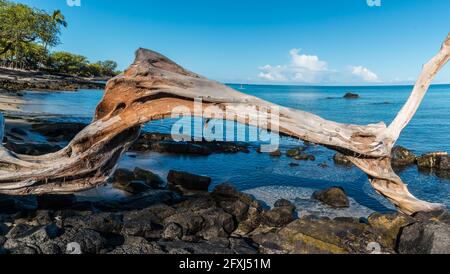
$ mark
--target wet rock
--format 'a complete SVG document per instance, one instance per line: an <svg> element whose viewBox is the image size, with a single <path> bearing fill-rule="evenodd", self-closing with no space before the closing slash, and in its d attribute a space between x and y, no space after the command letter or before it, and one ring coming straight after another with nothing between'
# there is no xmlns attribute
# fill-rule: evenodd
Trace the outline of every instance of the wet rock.
<svg viewBox="0 0 450 274"><path fill-rule="evenodd" d="M450 178L450 155L445 152L437 152L423 155L417 158L417 162L418 166L421 171L427 171L434 172L437 176L445 178Z"/></svg>
<svg viewBox="0 0 450 274"><path fill-rule="evenodd" d="M228 238L233 231L235 230L236 226L234 221L233 216L227 213L222 209L216 208L206 209L197 213L203 218L203 226L201 230L198 234L200 236L204 239L208 240L216 238Z"/></svg>
<svg viewBox="0 0 450 274"><path fill-rule="evenodd" d="M86 124L80 123L48 123L44 124L33 124L32 129L47 138L50 142L70 141L81 131L86 127Z"/></svg>
<svg viewBox="0 0 450 274"><path fill-rule="evenodd" d="M209 155L213 153L236 153L240 152L249 153L248 144L241 143L221 142L213 141L215 142L207 142L207 140L186 142L175 142L171 135L158 133L143 133L131 148L131 151L155 151L161 153L191 154L196 155Z"/></svg>
<svg viewBox="0 0 450 274"><path fill-rule="evenodd" d="M69 243L75 243L79 245L81 249L81 254L98 254L107 246L108 242L99 232L90 229L70 228L64 230L64 234L54 240L54 241L64 253L69 252L67 249Z"/></svg>
<svg viewBox="0 0 450 274"><path fill-rule="evenodd" d="M58 254L59 250L58 246L52 242L60 233L59 228L54 224L49 224L49 225L38 227L32 227L21 225L14 227L6 236L7 239L3 247L13 254Z"/></svg>
<svg viewBox="0 0 450 274"><path fill-rule="evenodd" d="M290 163L289 166L292 167L296 167L301 166L297 163Z"/></svg>
<svg viewBox="0 0 450 274"><path fill-rule="evenodd" d="M180 241L159 241L158 244L160 246L170 254L204 254L202 255L209 254L234 254L229 248L223 247L219 245L210 243L205 241L195 243Z"/></svg>
<svg viewBox="0 0 450 274"><path fill-rule="evenodd" d="M164 239L169 240L181 240L181 239L183 236L183 229L179 224L175 223L168 223L164 228L164 230L162 236Z"/></svg>
<svg viewBox="0 0 450 274"><path fill-rule="evenodd" d="M288 201L283 199L284 200L278 200L275 204L274 208L270 210L263 213L263 223L268 226L277 227L281 227L288 224L294 220L295 220L296 216L295 212L296 208L292 203Z"/></svg>
<svg viewBox="0 0 450 274"><path fill-rule="evenodd" d="M68 194L70 195L38 195L37 198L38 209L57 210L67 208L69 208L75 204L77 200L76 201L76 196L72 194Z"/></svg>
<svg viewBox="0 0 450 274"><path fill-rule="evenodd" d="M5 145L6 148L19 154L35 156L38 156L56 152L62 149L61 148L61 147L57 145L46 144L34 143L21 144L13 142L7 142Z"/></svg>
<svg viewBox="0 0 450 274"><path fill-rule="evenodd" d="M157 175L150 171L139 168L135 168L133 173L136 180L138 180L142 181L149 186L155 189L157 189L161 188L164 183L164 181Z"/></svg>
<svg viewBox="0 0 450 274"><path fill-rule="evenodd" d="M334 161L335 165L346 167L350 167L353 166L353 163L344 155L340 153L336 153L333 158L333 163Z"/></svg>
<svg viewBox="0 0 450 274"><path fill-rule="evenodd" d="M155 239L160 238L163 231L164 221L163 220L176 213L175 209L167 205L160 204L141 210L125 212L123 215L123 223L122 234L130 236L138 236L143 237L149 239Z"/></svg>
<svg viewBox="0 0 450 274"><path fill-rule="evenodd" d="M259 202L249 195L244 193L239 192L235 187L229 184L223 184L216 186L211 195L214 199L219 207L220 207L226 212L230 214L235 218L239 225L238 230L245 234L252 230L259 225L260 221L260 214L262 211L262 207Z"/></svg>
<svg viewBox="0 0 450 274"><path fill-rule="evenodd" d="M286 152L286 156L292 158L293 158L300 155L300 154L306 150L306 148L304 147L297 147L299 148L290 149Z"/></svg>
<svg viewBox="0 0 450 274"><path fill-rule="evenodd" d="M350 93L346 93L344 96L345 99L358 99L361 97L357 94L353 93L349 92Z"/></svg>
<svg viewBox="0 0 450 274"><path fill-rule="evenodd" d="M282 155L280 150L278 148L277 150L270 153L268 154L272 157L281 157Z"/></svg>
<svg viewBox="0 0 450 274"><path fill-rule="evenodd" d="M398 236L403 228L408 226L414 223L415 221L413 218L407 215L399 213L383 214L378 213L374 213L368 217L368 223L372 229L373 229L383 236L379 241L383 241L383 245L395 249L397 244Z"/></svg>
<svg viewBox="0 0 450 274"><path fill-rule="evenodd" d="M112 184L113 188L117 189L122 190L131 194L138 194L147 191L151 189L151 187L147 185L140 181L130 181L125 183L123 182L115 182Z"/></svg>
<svg viewBox="0 0 450 274"><path fill-rule="evenodd" d="M260 245L260 251L264 253L277 254L343 254L347 253L358 254L368 253L367 247L370 242L375 242L378 236L367 231L368 226L351 221L351 222L340 221L336 222L332 220L321 218L303 218L294 221L282 228L274 231L270 230L265 232L257 233L252 236L253 240ZM382 247L384 251L389 252L393 251Z"/></svg>
<svg viewBox="0 0 450 274"><path fill-rule="evenodd" d="M183 190L204 191L208 191L209 186L211 183L211 178L204 176L195 175L190 173L171 170L169 174L167 179L169 184L176 189L181 191L183 194Z"/></svg>
<svg viewBox="0 0 450 274"><path fill-rule="evenodd" d="M177 224L182 230L182 236L188 236L195 235L199 232L200 232L203 227L204 221L204 219L199 213L188 211L184 212L179 212L165 219L166 227L171 224Z"/></svg>
<svg viewBox="0 0 450 274"><path fill-rule="evenodd" d="M419 213L414 216L417 222L403 229L399 238L398 249L399 253L406 254L448 254L450 251L450 213L446 212Z"/></svg>
<svg viewBox="0 0 450 274"><path fill-rule="evenodd" d="M35 196L14 196L4 195L0 194L0 214L4 213L5 214L11 214L23 211L32 211L37 209L38 207L37 201Z"/></svg>
<svg viewBox="0 0 450 274"><path fill-rule="evenodd" d="M301 161L315 161L316 159L314 155L304 153L300 153L299 155L293 157L293 159Z"/></svg>
<svg viewBox="0 0 450 274"><path fill-rule="evenodd" d="M108 253L111 254L127 254L131 255L150 254L162 254L166 253L161 249L161 247L154 243L149 242L145 239L141 237L127 237L125 240L124 244L116 248L110 252Z"/></svg>
<svg viewBox="0 0 450 274"><path fill-rule="evenodd" d="M391 161L393 166L402 167L407 166L414 165L416 161L416 155L411 151L405 148L400 146L397 146L393 148L392 152Z"/></svg>
<svg viewBox="0 0 450 274"><path fill-rule="evenodd" d="M123 210L133 210L144 209L151 206L163 203L170 203L174 198L174 193L170 191L164 190L150 190L145 192L120 200L118 206Z"/></svg>
<svg viewBox="0 0 450 274"><path fill-rule="evenodd" d="M114 213L99 213L95 214L77 214L73 216L65 218L63 221L64 228L88 229L103 233L120 233L122 229L123 224L122 219L122 215Z"/></svg>
<svg viewBox="0 0 450 274"><path fill-rule="evenodd" d="M345 192L342 188L338 187L334 187L325 190L313 192L312 198L317 200L325 204L335 208L345 208L349 207L350 203L348 198Z"/></svg>
<svg viewBox="0 0 450 274"><path fill-rule="evenodd" d="M134 168L136 169L132 172L124 169L119 169L115 172L112 185L114 188L122 190L132 194L138 194L150 190L151 188L156 189L160 189L165 182L158 176L150 171L138 168Z"/></svg>
<svg viewBox="0 0 450 274"><path fill-rule="evenodd" d="M246 255L257 254L257 247L250 239L240 238L235 238L233 237L229 239L230 243L230 248L233 253L237 254Z"/></svg>

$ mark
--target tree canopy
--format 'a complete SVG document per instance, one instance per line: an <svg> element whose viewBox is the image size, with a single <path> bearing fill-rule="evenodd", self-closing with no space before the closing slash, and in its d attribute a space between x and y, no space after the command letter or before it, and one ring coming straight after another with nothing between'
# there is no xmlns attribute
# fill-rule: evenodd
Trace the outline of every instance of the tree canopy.
<svg viewBox="0 0 450 274"><path fill-rule="evenodd" d="M57 52L51 53L50 49L60 44L60 36L62 29L68 26L64 16L60 10L56 10L50 13L46 11L30 7L26 5L12 2L5 0L0 0L0 65L15 68L39 70L47 70L53 72L84 76L112 76L116 74L117 64L113 61L105 61L90 64L86 57L66 52Z"/></svg>

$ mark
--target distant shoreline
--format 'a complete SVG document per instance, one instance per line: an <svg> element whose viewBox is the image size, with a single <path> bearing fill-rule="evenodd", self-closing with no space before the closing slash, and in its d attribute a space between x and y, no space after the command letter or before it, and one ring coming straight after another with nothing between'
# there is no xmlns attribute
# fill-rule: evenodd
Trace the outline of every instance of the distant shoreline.
<svg viewBox="0 0 450 274"><path fill-rule="evenodd" d="M107 78L86 78L82 77L58 74L52 74L44 72L28 71L7 69L5 68L0 68L0 91L18 92L27 90L30 91L75 91L79 89L105 89Z"/></svg>

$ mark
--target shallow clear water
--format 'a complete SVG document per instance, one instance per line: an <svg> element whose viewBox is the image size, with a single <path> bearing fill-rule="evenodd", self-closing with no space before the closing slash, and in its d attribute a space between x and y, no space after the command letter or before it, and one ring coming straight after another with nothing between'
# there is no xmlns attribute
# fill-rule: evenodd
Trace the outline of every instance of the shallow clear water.
<svg viewBox="0 0 450 274"><path fill-rule="evenodd" d="M334 186L342 186L354 201L350 211L340 211L337 215L342 216L359 214L364 217L368 211L388 211L391 205L374 192L368 183L366 175L355 168L346 169L334 166L332 162L333 151L320 147L311 147L307 150L318 158L315 162L299 162L300 166L296 167L288 166L293 160L284 156L280 158L273 158L266 154L258 154L254 150L249 154L217 154L206 157L174 155L163 155L155 153L137 154L128 153L120 162L121 167L132 168L136 166L149 169L165 177L170 169L186 171L213 177L213 185L225 182L231 182L240 189L254 195L271 205L275 198L288 197L300 207L308 207L312 211L319 210L307 199L313 190ZM246 85L241 91L287 107L296 108L317 114L327 119L345 123L362 124L384 122L389 124L409 96L412 87L309 87L287 86L260 86ZM450 143L450 86L433 86L427 95L421 107L411 123L402 134L399 144L408 148L419 154L434 151L449 151ZM97 104L103 95L100 91L82 90L75 93L69 92L47 93L28 92L25 97L39 103L25 106L25 110L31 112L41 112L64 115L63 120L81 121L89 122ZM422 199L445 204L450 208L450 180L437 178L433 175L419 173L415 167L401 171L400 176L408 183L412 193ZM174 120L152 122L145 126L145 130L152 131L169 132ZM281 138L281 150L283 151L302 144L290 138ZM359 93L361 98L357 100L346 100L341 97L347 92ZM319 163L327 163L327 168L318 167ZM232 87L239 89L240 85Z"/></svg>

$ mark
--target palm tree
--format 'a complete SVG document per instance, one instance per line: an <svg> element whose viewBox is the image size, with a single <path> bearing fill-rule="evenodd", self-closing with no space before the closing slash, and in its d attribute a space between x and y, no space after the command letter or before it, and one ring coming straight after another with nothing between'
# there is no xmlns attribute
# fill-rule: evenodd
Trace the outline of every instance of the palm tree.
<svg viewBox="0 0 450 274"><path fill-rule="evenodd" d="M61 10L55 10L52 15L52 18L53 22L66 28L67 28L68 24L66 20L65 21L65 17L62 13Z"/></svg>

